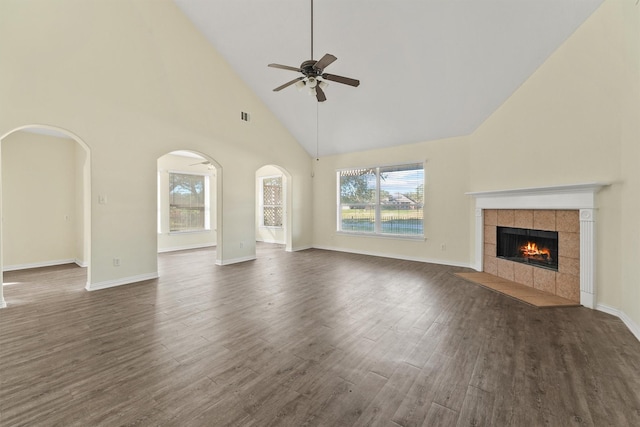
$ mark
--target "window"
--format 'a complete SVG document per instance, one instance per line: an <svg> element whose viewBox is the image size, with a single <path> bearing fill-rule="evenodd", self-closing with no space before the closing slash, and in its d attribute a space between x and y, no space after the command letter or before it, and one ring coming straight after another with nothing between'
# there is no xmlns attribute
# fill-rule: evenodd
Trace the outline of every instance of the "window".
<svg viewBox="0 0 640 427"><path fill-rule="evenodd" d="M170 232L201 231L210 230L209 201L209 177L204 175L170 172L169 177L170 230Z"/></svg>
<svg viewBox="0 0 640 427"><path fill-rule="evenodd" d="M260 226L265 227L283 227L283 203L282 180L281 176L275 177L265 177L261 178L261 185L260 208L261 215Z"/></svg>
<svg viewBox="0 0 640 427"><path fill-rule="evenodd" d="M357 233L384 235L416 236L423 236L424 174L424 168L422 163L358 169L351 169L338 171L339 198L338 205L338 231Z"/></svg>

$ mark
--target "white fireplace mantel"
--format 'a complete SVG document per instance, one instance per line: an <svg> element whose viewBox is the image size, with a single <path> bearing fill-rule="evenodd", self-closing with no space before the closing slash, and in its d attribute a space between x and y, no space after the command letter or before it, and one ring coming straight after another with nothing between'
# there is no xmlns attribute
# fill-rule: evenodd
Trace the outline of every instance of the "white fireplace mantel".
<svg viewBox="0 0 640 427"><path fill-rule="evenodd" d="M580 303L584 306L594 309L596 304L595 261L595 234L596 206L595 197L596 193L609 184L603 183L586 183L580 184L547 187L514 189L464 193L475 198L475 261L474 268L478 271L483 271L484 233L484 209L529 209L552 210L580 210Z"/></svg>

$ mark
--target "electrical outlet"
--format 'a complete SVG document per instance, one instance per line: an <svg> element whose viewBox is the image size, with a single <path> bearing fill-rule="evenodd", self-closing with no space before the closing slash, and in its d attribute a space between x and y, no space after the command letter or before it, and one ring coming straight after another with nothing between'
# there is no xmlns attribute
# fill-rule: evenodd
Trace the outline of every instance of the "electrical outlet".
<svg viewBox="0 0 640 427"><path fill-rule="evenodd" d="M240 242L239 247L242 249L244 246L244 242Z"/></svg>
<svg viewBox="0 0 640 427"><path fill-rule="evenodd" d="M442 243L444 244L441 244L441 251L446 251L446 244Z"/></svg>
<svg viewBox="0 0 640 427"><path fill-rule="evenodd" d="M118 267L120 266L120 262L121 262L120 258L116 257L114 258L113 259L113 266Z"/></svg>

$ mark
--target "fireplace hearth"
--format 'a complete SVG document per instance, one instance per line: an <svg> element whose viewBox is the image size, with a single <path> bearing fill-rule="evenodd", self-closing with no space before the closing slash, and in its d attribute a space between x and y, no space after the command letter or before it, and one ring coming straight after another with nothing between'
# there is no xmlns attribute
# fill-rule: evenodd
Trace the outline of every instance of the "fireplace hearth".
<svg viewBox="0 0 640 427"><path fill-rule="evenodd" d="M496 257L508 260L531 265L556 271L558 271L558 231L552 231L507 227L497 226L496 246Z"/></svg>

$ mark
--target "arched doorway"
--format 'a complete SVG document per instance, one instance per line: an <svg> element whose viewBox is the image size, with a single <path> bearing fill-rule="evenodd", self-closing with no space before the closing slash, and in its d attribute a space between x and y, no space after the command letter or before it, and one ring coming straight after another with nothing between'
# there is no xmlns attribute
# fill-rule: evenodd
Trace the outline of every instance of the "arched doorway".
<svg viewBox="0 0 640 427"><path fill-rule="evenodd" d="M159 253L211 247L216 247L216 263L220 263L222 255L221 222L221 167L217 162L207 155L189 150L177 150L158 157L158 213L157 218L158 236L157 245Z"/></svg>
<svg viewBox="0 0 640 427"><path fill-rule="evenodd" d="M291 176L287 170L277 165L266 165L256 170L256 242L283 244L288 252L292 251L291 225L292 201L291 193L292 183Z"/></svg>
<svg viewBox="0 0 640 427"><path fill-rule="evenodd" d="M81 267L87 267L87 284L91 279L90 263L91 239L91 191L90 150L87 144L69 130L47 125L28 125L20 127L0 136L0 153L2 178L0 198L3 220L0 236L0 272L74 263ZM0 286L0 303L4 304L4 293Z"/></svg>

